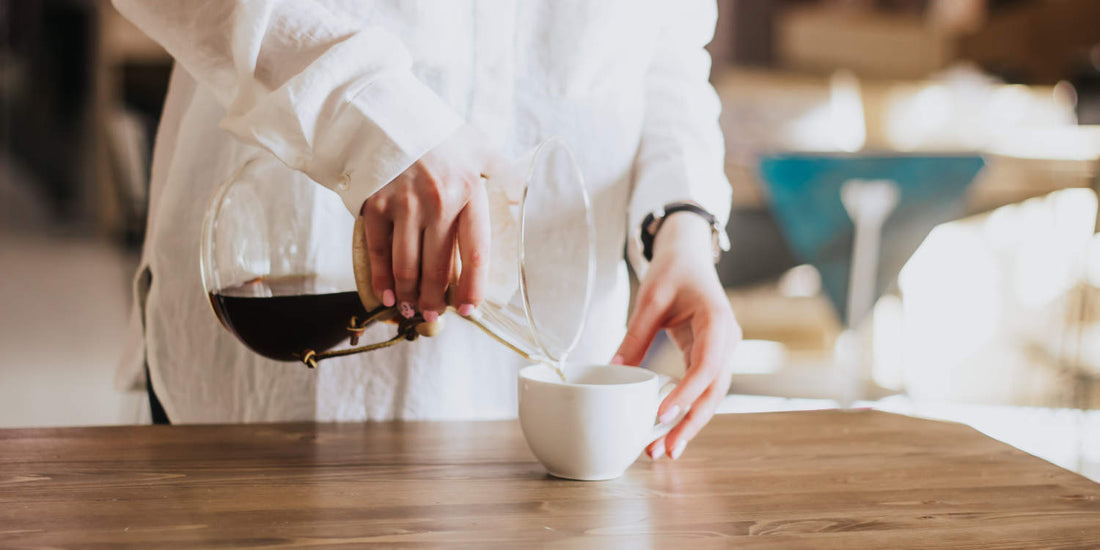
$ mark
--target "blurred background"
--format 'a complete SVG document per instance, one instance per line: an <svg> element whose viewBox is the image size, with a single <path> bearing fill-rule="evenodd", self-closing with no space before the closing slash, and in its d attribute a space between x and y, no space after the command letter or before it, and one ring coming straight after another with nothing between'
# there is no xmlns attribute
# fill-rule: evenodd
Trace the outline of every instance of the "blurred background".
<svg viewBox="0 0 1100 550"><path fill-rule="evenodd" d="M733 247L718 266L747 340L736 353L733 392L723 409L729 412L859 406L956 421L1100 481L1100 238L1097 224L1100 154L1100 2L1089 0L720 0L711 78L722 100L728 174L733 187L733 213L728 229ZM0 427L136 423L149 421L147 396L114 383L131 298L128 290L143 239L151 148L173 61L103 0L0 0ZM672 372L682 368L677 351L660 342L647 357L648 367Z"/></svg>

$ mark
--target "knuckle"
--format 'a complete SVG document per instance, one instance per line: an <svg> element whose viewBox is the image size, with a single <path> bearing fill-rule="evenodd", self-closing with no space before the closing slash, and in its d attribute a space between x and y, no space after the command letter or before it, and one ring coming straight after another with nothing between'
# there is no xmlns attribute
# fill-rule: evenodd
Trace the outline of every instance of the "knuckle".
<svg viewBox="0 0 1100 550"><path fill-rule="evenodd" d="M416 185L421 188L430 187L439 187L441 179L438 174L438 170L428 170L426 169L421 172L416 180Z"/></svg>
<svg viewBox="0 0 1100 550"><path fill-rule="evenodd" d="M722 331L721 319L720 314L707 310L709 311L703 311L700 315L699 320L704 330L709 330L718 329Z"/></svg>
<svg viewBox="0 0 1100 550"><path fill-rule="evenodd" d="M409 183L415 182L418 178L427 173L426 165L423 158L416 161L394 179L395 182Z"/></svg>
<svg viewBox="0 0 1100 550"><path fill-rule="evenodd" d="M464 265L470 268L481 268L485 266L485 254L483 250L476 248L469 252L464 262Z"/></svg>
<svg viewBox="0 0 1100 550"><path fill-rule="evenodd" d="M651 286L643 289L639 292L638 301L642 304L652 306L666 303L667 297L667 292L659 287Z"/></svg>
<svg viewBox="0 0 1100 550"><path fill-rule="evenodd" d="M718 327L724 332L732 332L736 325L734 317L729 307L710 307L703 314L703 321L709 325Z"/></svg>
<svg viewBox="0 0 1100 550"><path fill-rule="evenodd" d="M407 212L411 210L414 204L413 194L409 191L405 190L394 195L390 201L392 203L390 210L393 211Z"/></svg>
<svg viewBox="0 0 1100 550"><path fill-rule="evenodd" d="M437 286L442 286L448 282L450 273L448 269L444 266L442 267L432 268L425 271L424 276L424 281Z"/></svg>
<svg viewBox="0 0 1100 550"><path fill-rule="evenodd" d="M384 216L387 211L389 201L384 197L375 196L367 200L363 209L363 213L370 216Z"/></svg>
<svg viewBox="0 0 1100 550"><path fill-rule="evenodd" d="M460 196L458 198L464 205L473 194L476 189L476 186L480 185L480 174L471 173L467 174L459 180L456 190Z"/></svg>
<svg viewBox="0 0 1100 550"><path fill-rule="evenodd" d="M377 259L384 259L388 257L390 253L390 248L388 244L384 242L376 242L368 244L368 253L372 258L372 260Z"/></svg>
<svg viewBox="0 0 1100 550"><path fill-rule="evenodd" d="M444 212L446 205L443 190L436 179L432 185L427 185L422 188L418 197L423 206L427 211L437 215Z"/></svg>
<svg viewBox="0 0 1100 550"><path fill-rule="evenodd" d="M393 271L395 279L400 283L404 285L415 284L418 279L419 273L415 266L397 266Z"/></svg>

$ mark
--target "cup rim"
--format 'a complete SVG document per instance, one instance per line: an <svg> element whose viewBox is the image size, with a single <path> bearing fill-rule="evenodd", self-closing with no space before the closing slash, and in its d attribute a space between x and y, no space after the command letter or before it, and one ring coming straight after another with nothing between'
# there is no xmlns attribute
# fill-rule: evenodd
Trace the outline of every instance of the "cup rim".
<svg viewBox="0 0 1100 550"><path fill-rule="evenodd" d="M642 372L647 376L641 380L612 384L587 384L554 380L544 380L533 378L527 372L536 369L547 369L552 368L543 363L536 363L525 366L519 370L519 379L535 383L561 387L586 388L615 387L621 387L638 385L650 382L658 377L657 373L645 368L624 365L602 364L580 364L579 367L593 368L612 368L616 370L625 369L631 369L632 372Z"/></svg>

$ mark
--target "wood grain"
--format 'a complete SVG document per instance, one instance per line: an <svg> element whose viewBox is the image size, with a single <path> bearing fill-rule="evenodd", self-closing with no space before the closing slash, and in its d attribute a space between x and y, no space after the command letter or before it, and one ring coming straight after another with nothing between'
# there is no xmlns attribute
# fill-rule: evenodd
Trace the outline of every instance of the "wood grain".
<svg viewBox="0 0 1100 550"><path fill-rule="evenodd" d="M607 482L579 482L551 479L526 449L517 422L303 424L0 430L0 547L270 548L380 545L390 547L454 545L509 548L532 546L632 548L735 547L748 548L1100 548L1100 485L993 440L965 426L868 411L817 411L717 416L678 462L652 462L643 457L622 478Z"/></svg>

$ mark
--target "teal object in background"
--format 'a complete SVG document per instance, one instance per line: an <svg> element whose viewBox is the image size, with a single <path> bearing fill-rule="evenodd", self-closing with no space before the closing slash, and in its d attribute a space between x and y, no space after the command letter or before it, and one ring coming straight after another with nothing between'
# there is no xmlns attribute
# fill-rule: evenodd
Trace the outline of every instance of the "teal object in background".
<svg viewBox="0 0 1100 550"><path fill-rule="evenodd" d="M850 274L854 227L841 201L840 190L843 184L851 180L889 180L897 184L900 194L899 204L884 224L875 293L876 299L892 285L901 269L934 226L966 215L965 191L984 165L983 159L976 155L826 154L785 154L762 157L760 166L762 179L767 187L771 209L789 246L799 261L813 265L821 272L824 289L841 319L846 319L848 284Z"/></svg>

